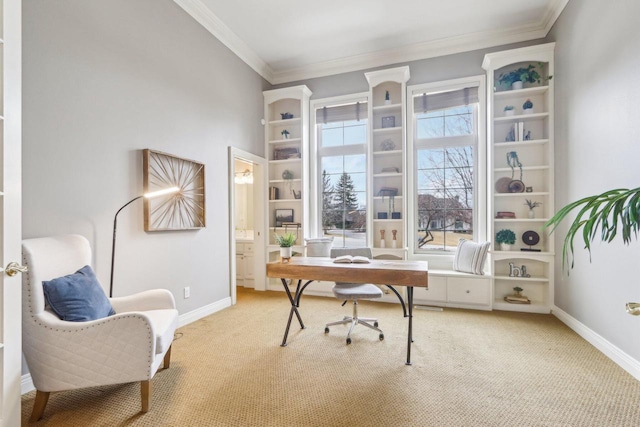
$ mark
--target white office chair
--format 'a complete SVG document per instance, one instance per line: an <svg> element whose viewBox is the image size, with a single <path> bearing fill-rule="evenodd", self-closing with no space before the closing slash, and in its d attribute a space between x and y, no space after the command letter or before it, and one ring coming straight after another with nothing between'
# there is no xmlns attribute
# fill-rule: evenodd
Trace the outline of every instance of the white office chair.
<svg viewBox="0 0 640 427"><path fill-rule="evenodd" d="M384 295L381 289L372 284L361 284L337 282L333 288L333 292L336 298L344 301L342 305L344 306L348 300L353 301L353 312L352 316L345 316L342 320L326 324L325 329L325 334L330 332L329 326L344 324L351 324L346 339L347 345L352 343L350 335L357 324L365 326L378 332L380 341L384 340L384 335L382 330L378 328L378 323L377 319L371 318L363 318L358 316L358 299L371 299L380 298ZM372 252L370 248L334 248L329 252L332 259L343 255L362 256L372 259Z"/></svg>
<svg viewBox="0 0 640 427"><path fill-rule="evenodd" d="M178 313L173 296L168 290L160 289L151 290L125 297L113 298L109 300L116 314L90 321L63 321L45 302L43 282L69 275L91 263L91 248L86 238L78 235L61 236L23 240L23 260L29 271L23 275L23 350L36 391L36 396L31 421L37 421L42 417L51 392L63 391L95 386L134 382L141 382L142 412L148 412L150 397L150 382L162 362L165 369L169 367L172 343L178 323Z"/></svg>

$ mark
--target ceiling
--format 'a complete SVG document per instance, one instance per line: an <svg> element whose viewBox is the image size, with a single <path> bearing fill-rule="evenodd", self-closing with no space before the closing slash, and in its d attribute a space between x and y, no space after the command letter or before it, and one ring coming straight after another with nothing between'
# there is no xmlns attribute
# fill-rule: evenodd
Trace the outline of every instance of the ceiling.
<svg viewBox="0 0 640 427"><path fill-rule="evenodd" d="M545 37L569 0L325 0L319 1L293 0L173 0L270 83L277 84L421 59Z"/></svg>

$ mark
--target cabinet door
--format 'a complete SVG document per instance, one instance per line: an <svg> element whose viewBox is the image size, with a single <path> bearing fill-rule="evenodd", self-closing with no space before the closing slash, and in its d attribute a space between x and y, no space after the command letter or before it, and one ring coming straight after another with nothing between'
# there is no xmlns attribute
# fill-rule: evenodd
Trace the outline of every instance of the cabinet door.
<svg viewBox="0 0 640 427"><path fill-rule="evenodd" d="M471 304L479 304L486 305L490 304L490 279L480 279L458 278L449 277L447 280L447 287L448 301L452 303Z"/></svg>
<svg viewBox="0 0 640 427"><path fill-rule="evenodd" d="M251 253L244 255L244 274L246 279L254 279L254 261L255 259L252 253Z"/></svg>
<svg viewBox="0 0 640 427"><path fill-rule="evenodd" d="M429 285L428 289L415 287L414 290L414 299L416 303L425 302L440 302L445 303L447 300L447 278L443 277L429 276Z"/></svg>
<svg viewBox="0 0 640 427"><path fill-rule="evenodd" d="M240 280L244 279L245 274L244 257L242 254L236 254L236 280Z"/></svg>

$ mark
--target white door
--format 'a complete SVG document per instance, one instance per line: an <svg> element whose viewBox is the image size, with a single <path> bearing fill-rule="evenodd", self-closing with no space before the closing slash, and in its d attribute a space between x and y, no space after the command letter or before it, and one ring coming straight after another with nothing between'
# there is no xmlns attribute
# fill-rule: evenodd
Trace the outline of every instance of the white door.
<svg viewBox="0 0 640 427"><path fill-rule="evenodd" d="M0 32L0 83L0 167L0 262L2 267L6 267L10 262L21 263L21 258L21 109L21 0L0 0L1 23ZM0 427L20 426L21 352L21 274L11 276L7 274L16 270L14 269L0 272Z"/></svg>

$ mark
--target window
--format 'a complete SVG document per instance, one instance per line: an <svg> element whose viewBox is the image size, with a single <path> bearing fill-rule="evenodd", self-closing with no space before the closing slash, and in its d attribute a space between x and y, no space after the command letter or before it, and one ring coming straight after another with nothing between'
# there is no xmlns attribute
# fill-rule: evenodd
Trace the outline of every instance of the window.
<svg viewBox="0 0 640 427"><path fill-rule="evenodd" d="M477 167L479 160L479 132L480 122L479 81L471 82L467 79L456 84L434 84L411 87L410 111L413 127L410 142L413 158L410 181L412 198L410 208L412 215L409 232L415 235L413 253L445 253L455 251L459 238L470 239L479 238L477 224L482 221L482 216L476 206L480 190Z"/></svg>
<svg viewBox="0 0 640 427"><path fill-rule="evenodd" d="M367 135L367 107L366 98L332 104L317 104L315 112L315 134L317 150L318 193L320 200L318 204L318 227L324 237L334 237L334 247L349 247L366 246L366 213L367 161L366 157Z"/></svg>

